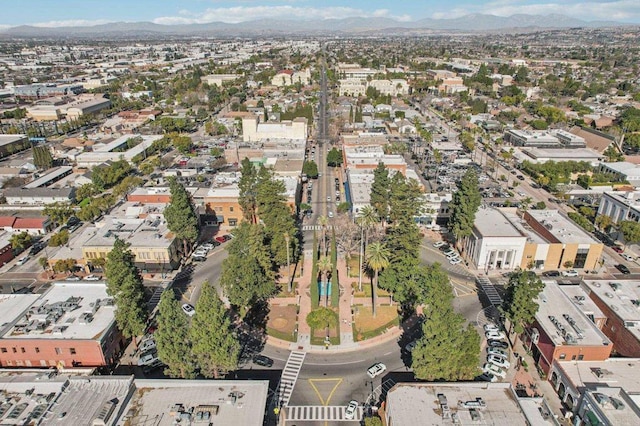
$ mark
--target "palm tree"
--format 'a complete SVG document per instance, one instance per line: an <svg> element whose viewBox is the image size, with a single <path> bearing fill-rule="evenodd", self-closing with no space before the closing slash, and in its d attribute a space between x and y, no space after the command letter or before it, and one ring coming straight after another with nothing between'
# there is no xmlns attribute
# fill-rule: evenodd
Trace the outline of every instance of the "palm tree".
<svg viewBox="0 0 640 426"><path fill-rule="evenodd" d="M360 259L359 272L359 291L362 291L362 275L364 252L365 248L368 244L368 230L377 223L380 221L375 209L370 204L361 209L356 220L361 229Z"/></svg>
<svg viewBox="0 0 640 426"><path fill-rule="evenodd" d="M289 233L285 231L284 236L286 244L287 254L287 283L288 283L287 287L289 294L292 290L292 281L290 275L290 240Z"/></svg>
<svg viewBox="0 0 640 426"><path fill-rule="evenodd" d="M322 227L322 255L326 255L326 230L328 223L328 218L325 216L321 216L318 218L318 222Z"/></svg>
<svg viewBox="0 0 640 426"><path fill-rule="evenodd" d="M317 261L317 267L321 274L324 279L323 281L326 286L325 297L325 306L328 306L329 300L328 294L329 288L329 284L328 284L331 271L332 271L333 267L331 260L328 256L324 255Z"/></svg>
<svg viewBox="0 0 640 426"><path fill-rule="evenodd" d="M366 252L367 265L374 273L374 277L372 281L372 301L373 305L372 312L373 317L376 317L377 294L377 288L379 272L389 265L390 252L381 242L374 242L367 247Z"/></svg>

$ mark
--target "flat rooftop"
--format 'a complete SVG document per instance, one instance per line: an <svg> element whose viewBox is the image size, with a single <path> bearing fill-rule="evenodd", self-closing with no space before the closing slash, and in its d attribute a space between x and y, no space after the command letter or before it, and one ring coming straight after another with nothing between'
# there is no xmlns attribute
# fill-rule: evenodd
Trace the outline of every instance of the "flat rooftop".
<svg viewBox="0 0 640 426"><path fill-rule="evenodd" d="M537 425L554 424L545 420L539 415L534 419L528 419L519 404L516 396L508 383L491 383L468 382L458 383L398 384L387 393L387 415L393 425L415 425L418 418L421 425L447 425L454 424L465 425L488 424L496 426L509 426L528 423ZM441 401L445 400L450 412L450 418L443 418Z"/></svg>
<svg viewBox="0 0 640 426"><path fill-rule="evenodd" d="M587 391L596 402L597 408L605 415L608 422L613 425L627 425L640 424L640 416L636 402L621 388L600 387L594 390Z"/></svg>
<svg viewBox="0 0 640 426"><path fill-rule="evenodd" d="M588 346L594 346L611 345L610 339L601 332L560 288L555 281L544 281L545 285L537 300L539 308L536 314L536 320L552 340L555 346L567 345Z"/></svg>
<svg viewBox="0 0 640 426"><path fill-rule="evenodd" d="M103 223L91 228L93 234L85 243L85 247L113 247L116 236L135 247L165 248L170 246L174 239L173 235L168 229L163 215L159 213L154 214L150 214L144 218L135 217L132 211L129 216L114 216L106 217Z"/></svg>
<svg viewBox="0 0 640 426"><path fill-rule="evenodd" d="M2 295L3 320L5 325L0 332L1 339L73 339L98 340L106 330L110 328L114 320L115 307L112 298L107 295L105 282L95 282L88 284L80 282L59 282L53 284L51 288L41 295L18 295L28 299L7 299ZM13 316L5 314L5 306ZM12 302L19 306L13 307Z"/></svg>
<svg viewBox="0 0 640 426"><path fill-rule="evenodd" d="M549 149L530 147L522 148L521 151L530 157L536 159L548 159L560 161L568 161L572 160L579 161L595 161L600 159L603 156L597 152L587 148L559 148Z"/></svg>
<svg viewBox="0 0 640 426"><path fill-rule="evenodd" d="M579 285L563 285L559 287L563 293L587 316L592 316L595 318L606 318L606 316L590 297L583 287Z"/></svg>
<svg viewBox="0 0 640 426"><path fill-rule="evenodd" d="M174 421L181 416L186 420L185 424L191 424L188 420L195 420L198 412L210 412L209 424L229 426L262 426L267 401L268 389L268 381L223 381L167 380L136 380L136 386L137 390L130 404L131 408L135 413L131 419L131 424L142 424L152 419L154 426L168 426L175 425ZM187 411L193 409L193 415L188 416Z"/></svg>
<svg viewBox="0 0 640 426"><path fill-rule="evenodd" d="M0 407L0 424L7 425L37 424L44 416L57 395L61 392L67 380L57 376L49 377L51 371L38 373L14 373L4 374L0 378L0 391L2 395L2 403Z"/></svg>
<svg viewBox="0 0 640 426"><path fill-rule="evenodd" d="M567 244L602 244L567 217L563 215L557 210L545 209L547 210L528 210L527 213L539 223L546 227L560 243Z"/></svg>
<svg viewBox="0 0 640 426"><path fill-rule="evenodd" d="M26 185L25 184L25 188L36 188L47 185L51 181L65 174L71 173L73 168L70 166L61 166L53 169L44 175L37 179Z"/></svg>
<svg viewBox="0 0 640 426"><path fill-rule="evenodd" d="M17 134L15 135L0 135L0 146L2 146L17 142L22 140L28 137L24 134Z"/></svg>
<svg viewBox="0 0 640 426"><path fill-rule="evenodd" d="M630 325L627 330L640 340L640 281L636 280L585 280L583 282L587 289L596 295L605 304L624 322Z"/></svg>
<svg viewBox="0 0 640 426"><path fill-rule="evenodd" d="M562 371L563 375L569 379L574 387L578 389L586 388L589 389L595 389L599 387L619 387L630 393L640 393L640 358L610 358L604 361L562 361L554 360L555 365Z"/></svg>
<svg viewBox="0 0 640 426"><path fill-rule="evenodd" d="M510 237L525 238L525 235L520 232L508 219L500 210L492 208L480 208L477 212L475 217L474 226L483 238L490 237Z"/></svg>

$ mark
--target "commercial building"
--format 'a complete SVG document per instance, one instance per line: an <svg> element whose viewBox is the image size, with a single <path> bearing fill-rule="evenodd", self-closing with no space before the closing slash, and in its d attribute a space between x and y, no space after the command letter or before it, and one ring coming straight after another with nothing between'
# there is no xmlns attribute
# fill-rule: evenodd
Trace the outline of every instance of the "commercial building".
<svg viewBox="0 0 640 426"><path fill-rule="evenodd" d="M384 415L388 426L419 424L424 425L472 425L481 424L499 426L510 426L515 424L546 425L552 426L557 424L544 398L519 398L509 383L460 382L456 383L398 383L387 392Z"/></svg>
<svg viewBox="0 0 640 426"><path fill-rule="evenodd" d="M596 166L602 159L603 155L593 150L586 148L560 149L552 147L547 148L531 147L515 147L513 155L515 159L520 162L525 160L536 164L542 164L549 161L561 162L568 161L586 162Z"/></svg>
<svg viewBox="0 0 640 426"><path fill-rule="evenodd" d="M603 193L598 210L598 215L609 216L614 224L616 224L621 221L631 221L640 222L640 191L611 191Z"/></svg>
<svg viewBox="0 0 640 426"><path fill-rule="evenodd" d="M640 390L640 376L636 373L640 365L640 358L610 358L605 361L554 361L549 374L549 381L564 404L573 415L572 424L604 425L617 425L638 424L640 420L639 398Z"/></svg>
<svg viewBox="0 0 640 426"><path fill-rule="evenodd" d="M627 357L640 357L640 282L636 280L584 280L583 286L591 299L604 314L607 319L603 331L613 343L613 349L616 354Z"/></svg>
<svg viewBox="0 0 640 426"><path fill-rule="evenodd" d="M0 158L2 158L16 153L31 148L31 145L28 139L27 135L21 134L17 134L13 135L0 135Z"/></svg>
<svg viewBox="0 0 640 426"><path fill-rule="evenodd" d="M610 175L615 180L628 182L636 188L640 187L640 165L627 162L604 163L604 162L599 164L598 172Z"/></svg>
<svg viewBox="0 0 640 426"><path fill-rule="evenodd" d="M0 309L3 313L3 324L0 328L0 366L5 367L63 367L86 366L93 367L110 365L114 363L124 347L124 341L115 323L113 299L108 296L105 283L95 282L89 284L80 282L68 283L55 283L43 294L22 294L0 295Z"/></svg>
<svg viewBox="0 0 640 426"><path fill-rule="evenodd" d="M553 360L602 361L608 359L611 353L613 346L610 340L585 314L575 303L573 299L569 298L555 281L548 281L537 299L539 307L533 324L527 328L521 338L525 347L529 348L538 367L545 373L549 372Z"/></svg>
<svg viewBox="0 0 640 426"><path fill-rule="evenodd" d="M137 380L132 376L96 376L57 374L55 369L41 372L24 372L6 371L0 374L0 388L3 394L4 402L0 411L0 423L9 425L38 424L57 426L80 425L138 425L151 422L157 426L170 426L178 424L197 425L262 426L267 406L268 381L186 380Z"/></svg>
<svg viewBox="0 0 640 426"><path fill-rule="evenodd" d="M73 200L75 196L75 188L7 188L2 191L8 205L44 205L59 202L69 202Z"/></svg>
<svg viewBox="0 0 640 426"><path fill-rule="evenodd" d="M91 264L93 260L106 257L113 247L116 237L130 244L129 248L134 255L136 265L143 272L160 272L173 270L178 267L180 260L179 250L181 249L181 244L175 236L168 228L162 212L164 206L144 205L146 206L130 206L126 215L105 217L104 221L92 228L88 228L84 231L88 236L82 246L82 263Z"/></svg>
<svg viewBox="0 0 640 426"><path fill-rule="evenodd" d="M476 214L472 235L465 239L465 252L470 262L478 268L487 270L498 269L512 270L517 268L526 269L550 270L567 268L596 269L602 255L603 245L558 211L554 210L529 210L519 216L514 209L481 208Z"/></svg>
<svg viewBox="0 0 640 426"><path fill-rule="evenodd" d="M134 203L145 203L168 204L171 199L171 193L169 187L140 187L135 189L127 195L127 201Z"/></svg>
<svg viewBox="0 0 640 426"><path fill-rule="evenodd" d="M283 139L306 140L308 132L307 119L303 117L297 117L292 120L288 120L277 122L269 122L259 123L259 116L243 116L242 121L243 142L251 142L260 141L266 139Z"/></svg>
<svg viewBox="0 0 640 426"><path fill-rule="evenodd" d="M93 152L84 152L77 155L73 158L79 167L91 168L103 163L110 161L114 162L123 159L132 162L133 158L139 155L144 155L147 149L157 140L161 139L163 135L148 135L133 134L123 136L112 141L107 144L95 144L93 147ZM131 148L123 151L122 150L130 139L137 139L138 137L141 141Z"/></svg>
<svg viewBox="0 0 640 426"><path fill-rule="evenodd" d="M241 75L235 74L213 74L201 77L201 81L206 82L210 86L215 86L222 87L224 83L228 82L232 82L236 80L241 77Z"/></svg>
<svg viewBox="0 0 640 426"><path fill-rule="evenodd" d="M503 135L505 142L516 146L547 148L586 148L586 141L581 137L572 133L560 129L554 130L538 131L507 129Z"/></svg>
<svg viewBox="0 0 640 426"><path fill-rule="evenodd" d="M15 96L18 98L27 99L37 99L58 96L76 95L81 93L85 90L81 84L70 84L60 85L52 83L46 84L36 84L17 86L13 88Z"/></svg>
<svg viewBox="0 0 640 426"><path fill-rule="evenodd" d="M7 216L0 216L0 228L12 233L17 233L26 232L32 235L41 235L45 234L51 230L52 224L48 217L29 217Z"/></svg>

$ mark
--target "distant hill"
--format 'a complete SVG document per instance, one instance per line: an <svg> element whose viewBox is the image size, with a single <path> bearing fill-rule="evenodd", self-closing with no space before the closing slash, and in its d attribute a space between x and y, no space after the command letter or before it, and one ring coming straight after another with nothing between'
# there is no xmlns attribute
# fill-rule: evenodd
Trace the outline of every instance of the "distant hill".
<svg viewBox="0 0 640 426"><path fill-rule="evenodd" d="M406 22L387 18L368 18L354 17L341 19L307 20L264 19L233 24L218 22L202 24L174 25L162 25L149 22L119 22L93 26L59 27L38 27L26 25L13 27L0 31L0 35L7 37L52 37L57 38L90 37L121 38L139 36L155 36L160 37L169 35L178 36L228 36L330 34L359 34L377 31L384 33L401 33L405 31L431 32L436 31L453 31L476 32L515 30L524 28L555 29L578 27L586 27L590 28L622 26L631 25L612 21L585 21L558 14L544 15L533 15L519 14L506 17L483 14L471 14L462 17L449 19L424 19Z"/></svg>

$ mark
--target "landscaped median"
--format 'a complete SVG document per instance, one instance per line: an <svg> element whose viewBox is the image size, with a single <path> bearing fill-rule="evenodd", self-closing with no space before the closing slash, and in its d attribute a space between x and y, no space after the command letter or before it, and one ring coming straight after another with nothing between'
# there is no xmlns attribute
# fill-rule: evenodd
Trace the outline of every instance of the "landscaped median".
<svg viewBox="0 0 640 426"><path fill-rule="evenodd" d="M306 319L307 323L311 329L311 344L314 345L340 345L340 338L338 314L334 309L321 307L312 311L308 314Z"/></svg>
<svg viewBox="0 0 640 426"><path fill-rule="evenodd" d="M291 342L297 342L297 321L298 306L294 305L280 306L276 305L272 305L269 312L266 330L268 335L275 338Z"/></svg>
<svg viewBox="0 0 640 426"><path fill-rule="evenodd" d="M376 316L373 317L371 307L359 305L353 307L354 316L353 329L353 333L354 341L361 341L373 338L384 333L395 326L399 326L399 318L396 306L378 306Z"/></svg>

